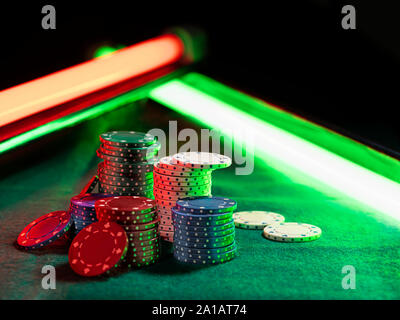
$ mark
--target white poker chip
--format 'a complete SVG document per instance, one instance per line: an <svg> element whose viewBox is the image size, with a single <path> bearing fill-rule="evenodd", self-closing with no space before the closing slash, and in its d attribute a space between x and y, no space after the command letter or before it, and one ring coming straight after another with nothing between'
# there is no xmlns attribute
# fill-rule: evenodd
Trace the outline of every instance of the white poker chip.
<svg viewBox="0 0 400 320"><path fill-rule="evenodd" d="M167 156L157 160L159 161L154 164L159 168L160 168L178 172L189 172L197 171L205 173L210 169L199 169L191 168L179 165L174 161L172 156Z"/></svg>
<svg viewBox="0 0 400 320"><path fill-rule="evenodd" d="M281 215L277 213L264 211L244 211L240 212L233 213L233 217L236 228L237 227L245 229L263 229L267 226L276 223L280 223L284 222L285 218Z"/></svg>
<svg viewBox="0 0 400 320"><path fill-rule="evenodd" d="M233 161L229 157L215 153L201 152L183 152L173 155L171 161L175 164L189 168L204 169L217 169L229 167Z"/></svg>
<svg viewBox="0 0 400 320"><path fill-rule="evenodd" d="M268 226L264 228L263 235L267 238L271 240L283 242L305 242L312 241L317 239L321 236L322 230L318 227L313 225L302 223L290 222L288 223L283 223L275 224Z"/></svg>

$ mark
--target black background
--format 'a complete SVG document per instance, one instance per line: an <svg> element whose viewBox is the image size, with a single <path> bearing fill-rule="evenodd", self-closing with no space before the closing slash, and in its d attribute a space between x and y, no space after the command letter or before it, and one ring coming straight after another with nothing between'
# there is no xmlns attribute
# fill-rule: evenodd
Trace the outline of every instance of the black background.
<svg viewBox="0 0 400 320"><path fill-rule="evenodd" d="M0 4L1 16L0 89L4 89L89 59L95 48L103 43L128 45L158 35L167 27L178 25L192 25L200 27L207 33L209 46L208 57L200 66L198 70L221 81L373 145L381 149L386 147L400 152L400 136L397 112L399 106L400 6L396 1L331 1L327 0L301 1L265 1L237 1L210 1L160 2L155 1L105 2L40 2ZM54 4L57 14L57 30L43 30L41 26L41 7L46 4ZM357 30L343 30L341 26L341 7L346 4L354 4L357 14Z"/></svg>

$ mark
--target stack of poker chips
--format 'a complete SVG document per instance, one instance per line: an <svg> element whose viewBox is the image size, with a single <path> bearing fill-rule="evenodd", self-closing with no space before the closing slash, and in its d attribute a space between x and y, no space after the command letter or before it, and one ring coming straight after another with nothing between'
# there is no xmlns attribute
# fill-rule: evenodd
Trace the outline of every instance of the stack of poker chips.
<svg viewBox="0 0 400 320"><path fill-rule="evenodd" d="M94 222L98 221L95 210L95 203L97 200L106 198L112 196L105 194L100 193L94 194L87 193L85 194L80 194L71 198L70 203L69 212L73 220L74 226L74 230L75 236L83 229Z"/></svg>
<svg viewBox="0 0 400 320"><path fill-rule="evenodd" d="M237 252L235 241L235 226L233 218L233 213L237 206L236 201L227 198L217 197L191 197L176 201L176 207L172 208L173 215L174 231L174 256L176 260L183 263L199 265L219 264L231 260L236 256Z"/></svg>
<svg viewBox="0 0 400 320"><path fill-rule="evenodd" d="M231 159L223 155L213 153L201 152L185 152L161 158L158 162L154 164L154 194L158 207L158 212L160 219L160 235L163 240L173 243L174 229L172 222L172 213L171 209L175 206L176 201L190 196L207 196L211 195L211 184L212 186L211 175L213 170L218 169L225 168L231 165Z"/></svg>
<svg viewBox="0 0 400 320"><path fill-rule="evenodd" d="M153 178L152 174L154 162L161 145L154 136L145 133L130 131L112 131L100 135L101 145L97 151L97 156L104 160L98 165L99 187L99 191L104 193L122 196L130 196L134 195L148 197L153 197Z"/></svg>
<svg viewBox="0 0 400 320"><path fill-rule="evenodd" d="M136 196L116 196L109 198L100 200L95 203L95 208L98 220L102 222L110 221L119 224L125 232L129 241L128 250L124 258L125 265L129 267L140 267L152 264L158 261L160 254L160 250L158 228L159 222L157 218L156 203L154 200L148 198Z"/></svg>

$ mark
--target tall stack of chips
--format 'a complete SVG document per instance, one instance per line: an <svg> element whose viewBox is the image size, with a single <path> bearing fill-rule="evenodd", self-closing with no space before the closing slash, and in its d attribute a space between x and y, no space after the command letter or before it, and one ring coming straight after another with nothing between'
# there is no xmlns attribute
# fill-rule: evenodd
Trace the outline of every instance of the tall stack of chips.
<svg viewBox="0 0 400 320"><path fill-rule="evenodd" d="M116 196L109 198L100 200L95 203L95 208L98 220L102 222L109 221L119 224L125 232L129 241L128 250L124 260L128 267L141 267L155 263L160 258L160 250L158 229L159 221L157 218L156 203L154 200L148 198L136 196Z"/></svg>
<svg viewBox="0 0 400 320"><path fill-rule="evenodd" d="M99 191L104 193L122 196L130 196L134 195L148 197L153 197L153 178L152 174L155 158L161 146L154 136L142 132L126 131L112 131L100 135L101 145L97 151L97 156L104 160L98 165L99 187Z"/></svg>
<svg viewBox="0 0 400 320"><path fill-rule="evenodd" d="M233 213L237 206L236 201L227 198L217 197L191 197L176 201L176 207L172 208L174 228L174 257L179 261L184 263L200 265L223 263L232 259L236 256L237 252L235 241L235 227L233 219Z"/></svg>
<svg viewBox="0 0 400 320"><path fill-rule="evenodd" d="M201 152L185 152L162 158L154 165L154 194L158 207L158 211L160 219L160 238L173 243L174 229L172 222L172 213L171 209L174 207L177 200L191 196L207 196L211 195L211 175L213 170L218 169L225 168L231 165L231 159L226 156L213 153Z"/></svg>
<svg viewBox="0 0 400 320"><path fill-rule="evenodd" d="M105 194L99 193L93 194L88 193L84 194L80 194L71 198L70 202L69 213L70 213L74 223L74 234L76 235L83 229L94 222L98 221L95 210L95 203L97 200L106 198L112 196Z"/></svg>

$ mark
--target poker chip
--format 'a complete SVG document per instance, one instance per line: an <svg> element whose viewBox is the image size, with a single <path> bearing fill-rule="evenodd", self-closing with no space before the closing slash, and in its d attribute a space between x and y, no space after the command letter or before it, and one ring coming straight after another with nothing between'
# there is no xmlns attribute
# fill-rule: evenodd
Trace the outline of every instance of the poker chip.
<svg viewBox="0 0 400 320"><path fill-rule="evenodd" d="M184 199L190 196L194 196L193 192L190 194L185 194L185 193L178 195L174 194L165 194L161 193L154 189L153 193L158 199L174 201L181 199ZM199 196L209 196L210 194L209 190L208 192L199 192L194 194L197 194Z"/></svg>
<svg viewBox="0 0 400 320"><path fill-rule="evenodd" d="M138 166L131 168L127 168L111 166L112 165L106 166L104 162L100 162L98 165L98 171L108 175L116 175L125 177L129 177L140 176L145 174L153 176L153 168L151 165L143 167L138 167Z"/></svg>
<svg viewBox="0 0 400 320"><path fill-rule="evenodd" d="M140 257L141 253L142 253L146 252L150 254L151 254L154 252L159 253L160 251L160 246L158 240L157 243L153 245L145 246L139 246L133 247L129 246L128 248L128 252L130 252L138 254ZM156 250L158 251L155 251Z"/></svg>
<svg viewBox="0 0 400 320"><path fill-rule="evenodd" d="M190 187L201 186L205 187L211 184L211 179L206 180L194 181L181 181L183 182L172 181L160 180L155 177L154 180L155 183L168 186L181 187L179 186L186 187Z"/></svg>
<svg viewBox="0 0 400 320"><path fill-rule="evenodd" d="M152 187L147 185L139 186L128 187L124 186L119 187L121 186L110 185L103 182L102 181L101 186L102 190L105 190L108 194L108 191L123 192L148 192L152 191Z"/></svg>
<svg viewBox="0 0 400 320"><path fill-rule="evenodd" d="M160 234L162 231L169 232L173 232L174 230L173 225L164 225L160 224L159 227Z"/></svg>
<svg viewBox="0 0 400 320"><path fill-rule="evenodd" d="M108 194L102 193L96 193L92 194L88 193L89 194L80 194L71 198L69 212L73 220L74 226L74 235L78 234L82 229L91 224L98 221L94 205L97 200L103 199L113 196Z"/></svg>
<svg viewBox="0 0 400 320"><path fill-rule="evenodd" d="M122 225L123 229L127 232L128 231L142 231L151 229L156 228L158 228L160 224L159 220L156 220L148 223L129 225Z"/></svg>
<svg viewBox="0 0 400 320"><path fill-rule="evenodd" d="M268 239L276 241L285 242L307 242L315 240L321 237L322 231L319 227L310 224L290 222L280 223L269 225L264 228L263 235Z"/></svg>
<svg viewBox="0 0 400 320"><path fill-rule="evenodd" d="M72 218L69 212L63 211L56 211L48 213L37 219L36 219L29 224L22 230L17 239L17 244L21 247L25 249L36 249L41 248L50 244L54 242L64 236L69 230L73 222Z"/></svg>
<svg viewBox="0 0 400 320"><path fill-rule="evenodd" d="M185 191L176 191L166 190L155 187L154 188L154 193L156 193L160 195L182 197L199 196L203 196L210 192L210 190L209 189L205 189L198 191L189 190Z"/></svg>
<svg viewBox="0 0 400 320"><path fill-rule="evenodd" d="M203 191L208 190L206 191L211 191L211 186L212 186L211 182L208 184L196 186L180 186L168 185L164 184L154 183L154 187L159 189L171 191L178 191L176 192L183 191Z"/></svg>
<svg viewBox="0 0 400 320"><path fill-rule="evenodd" d="M104 160L103 163L103 167L107 168L108 169L115 170L119 169L120 171L123 170L130 170L134 172L150 170L151 171L153 171L153 166L155 162L155 159L150 159L144 162L125 163L121 163L112 161Z"/></svg>
<svg viewBox="0 0 400 320"><path fill-rule="evenodd" d="M220 237L230 235L234 233L235 232L234 228L230 228L232 229L228 229L220 231L214 231L202 232L190 231L178 229L175 233L178 238L182 237L183 238L196 237L201 238L216 237Z"/></svg>
<svg viewBox="0 0 400 320"><path fill-rule="evenodd" d="M173 231L169 231L161 230L159 232L161 237L163 237L170 238L174 236L174 232Z"/></svg>
<svg viewBox="0 0 400 320"><path fill-rule="evenodd" d="M130 131L113 131L111 132L104 133L100 135L100 140L103 144L108 145L114 146L129 147L148 147L157 142L156 141L155 137L149 134L140 132Z"/></svg>
<svg viewBox="0 0 400 320"><path fill-rule="evenodd" d="M235 227L234 224L233 219L225 224L207 226L197 225L199 226L187 224L184 225L180 224L179 228L182 232L186 231L193 232L203 232L207 233L212 232L217 232L233 228Z"/></svg>
<svg viewBox="0 0 400 320"><path fill-rule="evenodd" d="M123 157L111 156L103 153L99 150L97 150L96 153L98 157L104 160L109 163L112 162L117 164L128 165L134 164L138 162L143 162L148 160L149 159L154 159L155 154L150 154L149 157L144 156L139 158L135 157L136 158L130 157Z"/></svg>
<svg viewBox="0 0 400 320"><path fill-rule="evenodd" d="M103 174L104 173L99 172L99 177L105 182L110 182L107 184L125 183L129 183L133 185L148 184L152 184L153 182L153 176L145 175L139 175L131 177L129 176L119 176Z"/></svg>
<svg viewBox="0 0 400 320"><path fill-rule="evenodd" d="M208 237L188 236L182 235L175 232L174 235L174 241L178 241L177 240L181 243L185 242L189 244L190 243L193 245L185 245L188 247L193 247L194 244L201 244L213 246L222 243L233 243L235 237L234 232L234 231L229 235L222 236L216 237ZM178 242L176 243L179 244Z"/></svg>
<svg viewBox="0 0 400 320"><path fill-rule="evenodd" d="M106 192L112 196L131 196L133 192L131 191L118 191L109 189L105 190L104 191L100 185L99 187L99 191L104 193L105 192ZM149 198L153 198L153 194L152 190L141 190L143 191L138 191L134 193L137 196L141 196Z"/></svg>
<svg viewBox="0 0 400 320"><path fill-rule="evenodd" d="M174 256L177 261L184 263L188 263L194 265L201 265L220 264L232 260L237 254L237 250L236 248L232 250L224 253L214 254L203 255L197 254L187 254L178 251L174 251Z"/></svg>
<svg viewBox="0 0 400 320"><path fill-rule="evenodd" d="M144 197L132 196L127 196L123 197L114 197L107 199L102 199L96 202L96 208L103 208L110 211L118 211L118 212L122 211L138 213L146 213L154 210L157 206L155 201Z"/></svg>
<svg viewBox="0 0 400 320"><path fill-rule="evenodd" d="M159 256L161 250L158 246L147 250L143 250L129 251L128 252L126 256L127 261L128 260L134 258L139 258L143 257L143 258L151 256L156 257L154 256Z"/></svg>
<svg viewBox="0 0 400 320"><path fill-rule="evenodd" d="M163 157L154 163L153 175L154 179L154 187L153 194L158 206L157 210L160 221L160 234L163 239L170 242L174 240L174 228L171 224L178 225L176 224L195 226L208 227L231 222L231 217L220 218L217 222L213 222L219 217L215 216L207 218L203 217L199 218L195 217L191 218L178 214L174 220L172 214L172 209L180 199L184 199L201 196L207 198L211 196L212 176L213 170L230 165L231 160L222 159L224 157L216 154L201 153L201 156L194 157L190 156L185 159L188 161L178 161L184 153ZM210 155L211 162L206 163L204 160L206 154ZM217 213L219 212L201 210L199 213ZM220 212L233 211L234 207L230 210L226 209ZM221 210L224 208L222 205L217 209ZM214 163L217 157L219 163ZM191 213L198 213L195 211L187 211ZM202 166L198 161L201 160Z"/></svg>
<svg viewBox="0 0 400 320"><path fill-rule="evenodd" d="M161 146L162 145L158 142L154 144L147 148L131 148L117 147L113 147L109 145L101 145L98 150L102 153L106 155L121 157L126 158L145 159L153 157L159 150Z"/></svg>
<svg viewBox="0 0 400 320"><path fill-rule="evenodd" d="M201 197L190 197L183 200L178 200L175 207L171 208L174 232L173 235L174 253L174 257L177 261L195 265L216 264L228 261L235 257L237 250L235 245L235 228L233 218L233 211L236 207L236 201L225 198ZM169 232L160 230L160 235L170 236ZM182 208L189 209L196 212L189 212L181 210ZM178 207L178 202L181 202L181 207ZM199 251L191 251L195 249L199 249ZM217 211L223 210L223 213Z"/></svg>
<svg viewBox="0 0 400 320"><path fill-rule="evenodd" d="M240 228L247 229L264 229L268 225L276 223L280 223L284 222L285 218L281 215L277 213L264 211L244 211L240 212L234 212L233 217L235 224L235 226Z"/></svg>
<svg viewBox="0 0 400 320"><path fill-rule="evenodd" d="M215 242L211 242L191 241L187 241L176 239L176 237L174 233L174 238L173 240L175 245L193 248L219 248L227 246L231 244L234 240L234 236L230 237L229 236L227 241Z"/></svg>
<svg viewBox="0 0 400 320"><path fill-rule="evenodd" d="M153 181L152 179L148 180L140 181L142 180L132 181L118 181L114 179L115 180L105 180L101 183L102 187L105 188L107 187L103 187L103 186L107 186L109 188L117 187L120 188L133 188L133 190L139 191L143 191L143 190L147 191L151 191L151 190L153 186Z"/></svg>
<svg viewBox="0 0 400 320"><path fill-rule="evenodd" d="M91 193L94 189L98 183L99 179L99 177L95 175L90 180L84 187L81 191L80 194L84 194Z"/></svg>
<svg viewBox="0 0 400 320"><path fill-rule="evenodd" d="M209 171L209 169L197 168L191 168L175 164L172 160L173 158L172 156L168 156L166 157L161 158L154 164L160 168L161 168L178 172L184 172L201 171L205 172Z"/></svg>
<svg viewBox="0 0 400 320"><path fill-rule="evenodd" d="M205 184L208 183L211 179L211 175L209 174L201 176L177 177L179 176L169 176L158 173L154 171L153 174L155 179L164 181L179 182L204 182L201 184Z"/></svg>
<svg viewBox="0 0 400 320"><path fill-rule="evenodd" d="M150 152L159 151L161 148L161 143L157 141L155 142L149 146L143 147L135 147L117 146L107 143L108 144L103 144L100 146L110 151L119 152L125 154L138 154L136 153L144 154L150 151Z"/></svg>
<svg viewBox="0 0 400 320"><path fill-rule="evenodd" d="M159 245L159 241L158 237L156 238L150 239L142 241L139 241L129 242L129 247L132 248L139 248L151 246Z"/></svg>
<svg viewBox="0 0 400 320"><path fill-rule="evenodd" d="M156 160L155 157L161 146L156 140L154 136L144 133L131 131L112 131L100 135L100 140L102 144L97 151L97 156L105 161L98 165L99 183L99 190L108 194L124 196L143 196L153 198L153 177L147 174L153 171L153 167Z"/></svg>
<svg viewBox="0 0 400 320"><path fill-rule="evenodd" d="M139 261L138 258L153 256L152 263L158 260L159 254L159 233L158 229L160 222L158 218L157 205L156 201L145 197L135 196L115 196L95 202L95 210L100 221L111 221L119 224L123 229L128 239L129 245L128 253L124 260L124 264L130 267L146 266L148 261ZM142 253L147 250L147 253Z"/></svg>
<svg viewBox="0 0 400 320"><path fill-rule="evenodd" d="M195 214L183 212L179 212L176 207L171 209L173 219L176 220L184 221L203 222L213 222L219 220L231 220L233 216L233 212L229 212L210 214Z"/></svg>
<svg viewBox="0 0 400 320"><path fill-rule="evenodd" d="M102 193L99 193L95 194L80 194L71 198L71 205L75 206L79 208L94 208L95 206L95 202L98 200L106 198L111 197L110 195Z"/></svg>
<svg viewBox="0 0 400 320"><path fill-rule="evenodd" d="M237 206L237 202L228 198L218 197L191 197L193 198L188 198L181 200L176 201L176 206L178 211L187 212L201 214L209 214L216 213L231 212L235 210Z"/></svg>
<svg viewBox="0 0 400 320"><path fill-rule="evenodd" d="M202 152L183 152L173 155L171 160L173 164L179 165L184 167L200 169L219 169L229 167L233 161L229 157L222 155L214 153Z"/></svg>
<svg viewBox="0 0 400 320"><path fill-rule="evenodd" d="M70 245L68 257L70 266L77 274L88 277L97 276L108 272L119 264L126 254L128 249L128 239L125 232L118 224L110 222L95 222L81 231L74 239Z"/></svg>
<svg viewBox="0 0 400 320"><path fill-rule="evenodd" d="M210 175L212 171L211 170L187 171L176 171L158 167L158 163L155 163L154 168L154 172L156 172L163 175L181 177L196 177L201 176Z"/></svg>
<svg viewBox="0 0 400 320"><path fill-rule="evenodd" d="M126 232L127 235L131 242L139 241L143 241L150 240L158 236L158 231L155 227L155 229L152 229L144 231L136 231Z"/></svg>
<svg viewBox="0 0 400 320"><path fill-rule="evenodd" d="M99 214L98 216L98 220L100 221L104 221L104 220L116 222L123 225L128 225L145 224L150 223L156 219L158 214L154 213L148 213L150 214L138 215L127 216L113 215Z"/></svg>

